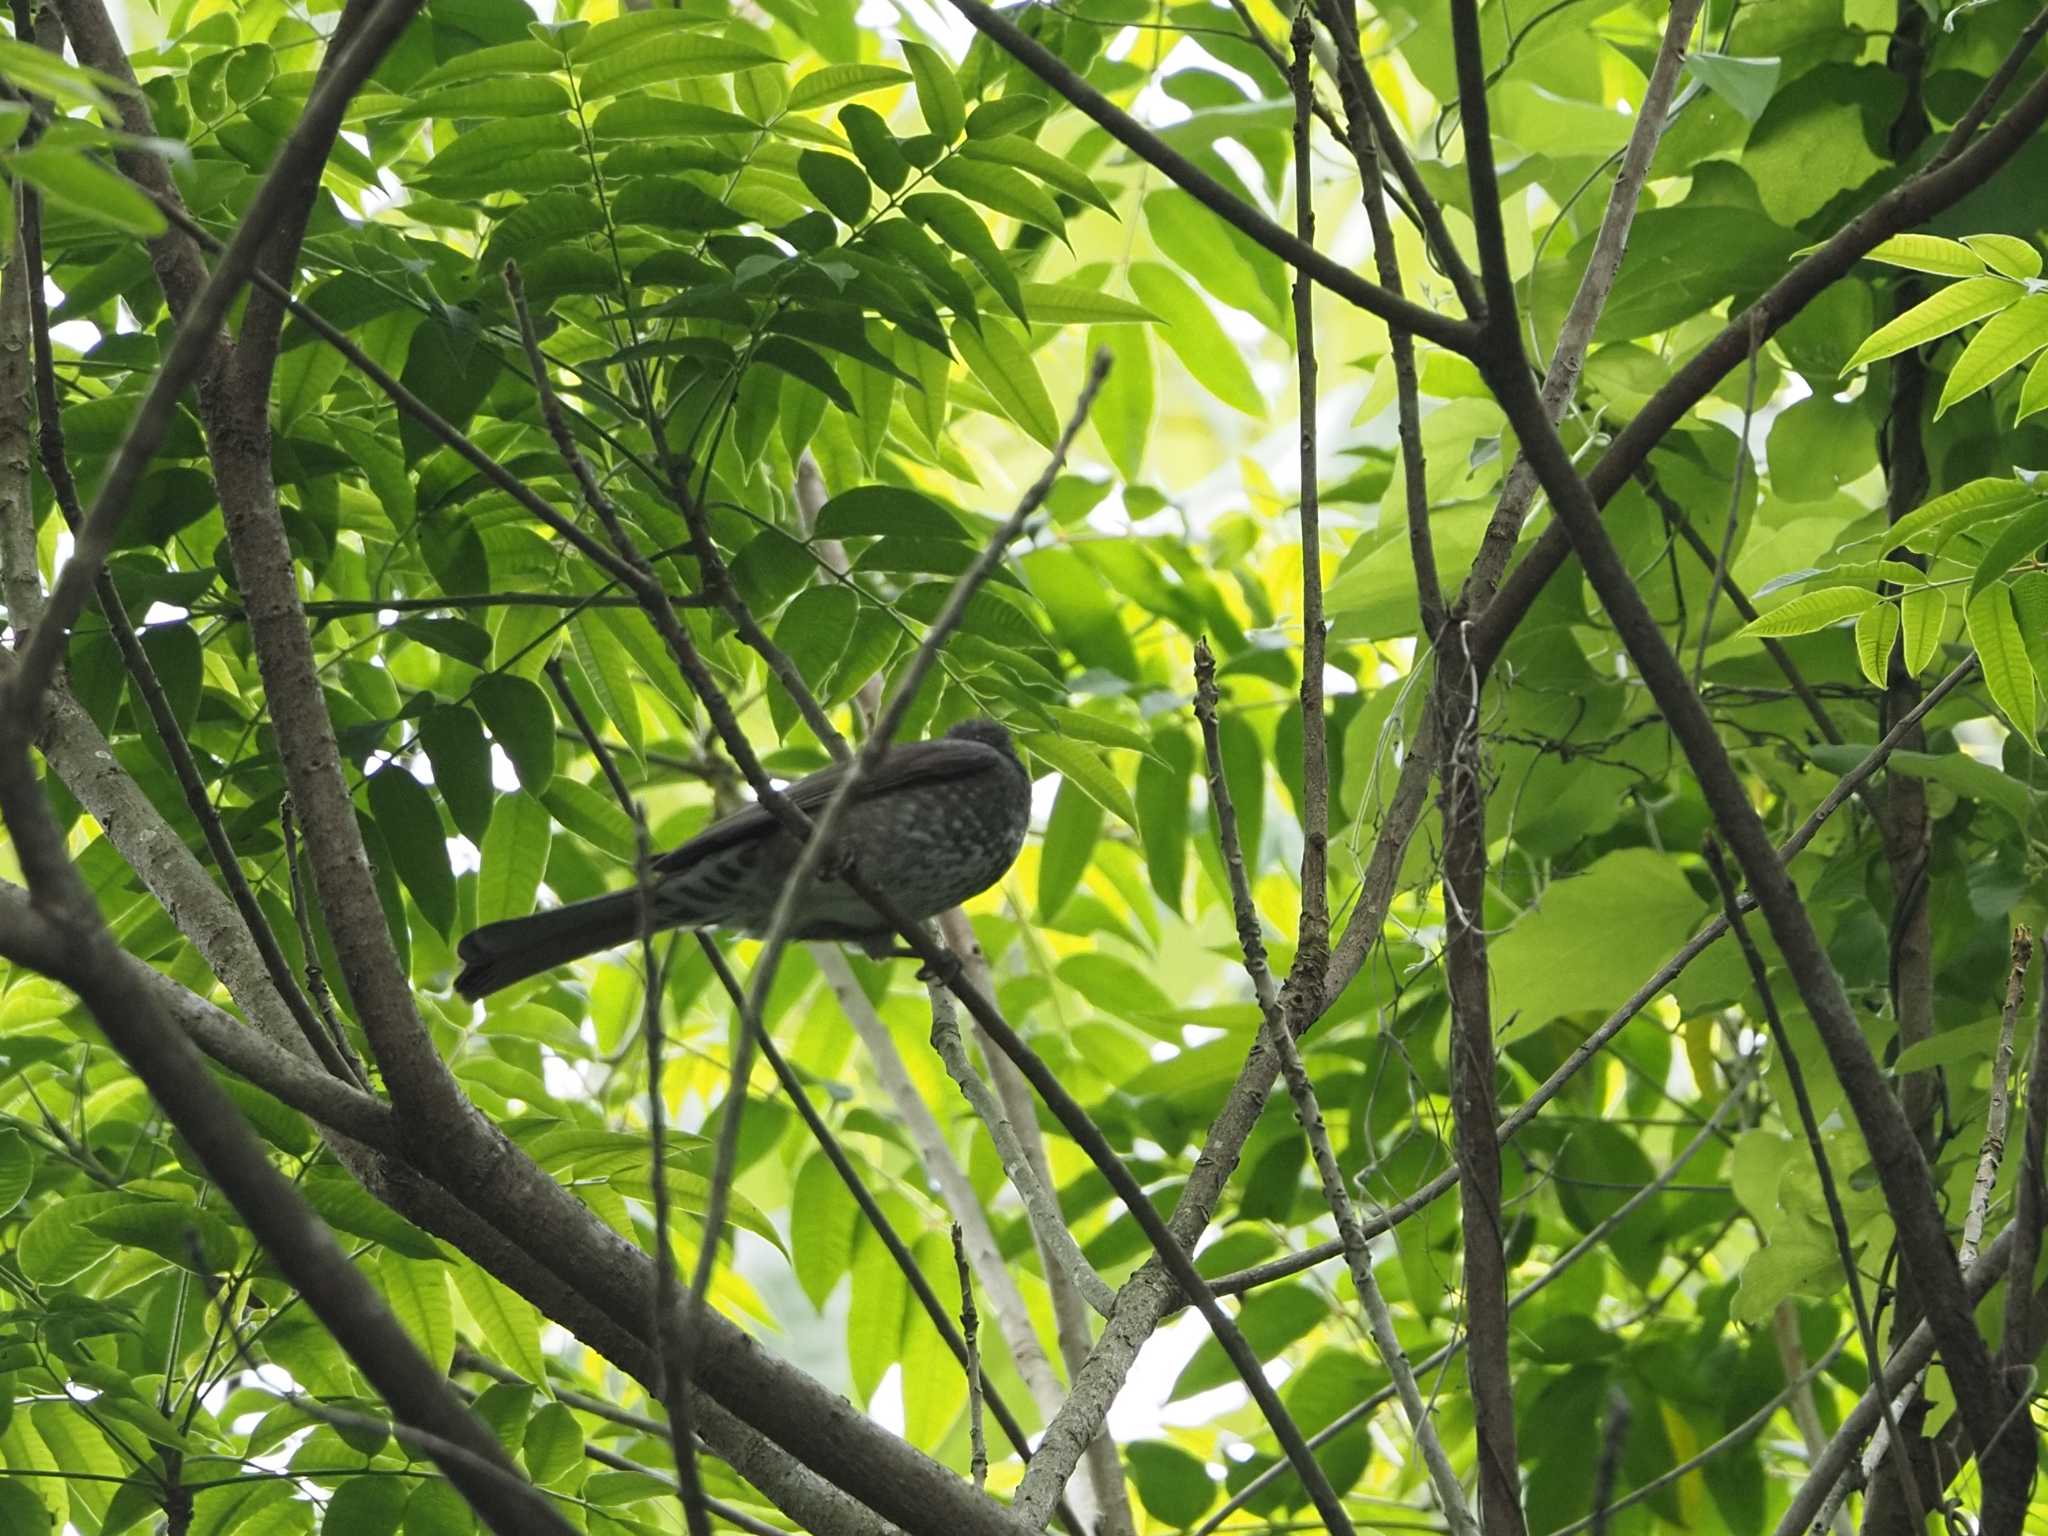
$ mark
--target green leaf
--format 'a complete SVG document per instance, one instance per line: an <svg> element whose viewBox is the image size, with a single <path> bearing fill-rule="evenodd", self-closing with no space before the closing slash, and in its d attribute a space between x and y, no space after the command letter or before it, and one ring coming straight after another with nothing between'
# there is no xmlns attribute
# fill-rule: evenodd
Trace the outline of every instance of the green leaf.
<svg viewBox="0 0 2048 1536"><path fill-rule="evenodd" d="M822 688L845 649L857 617L860 599L850 587L835 585L808 588L797 594L777 621L773 640L782 648L815 695ZM786 737L800 718L797 702L777 679L766 684L771 715L778 732Z"/></svg>
<svg viewBox="0 0 2048 1536"><path fill-rule="evenodd" d="M563 57L554 46L536 39L525 40L470 50L429 71L410 83L408 90L417 93L466 80L523 74L548 73L561 67Z"/></svg>
<svg viewBox="0 0 2048 1536"><path fill-rule="evenodd" d="M551 821L545 806L523 790L498 795L482 847L477 890L477 913L480 924L533 913L537 892L546 865L551 836Z"/></svg>
<svg viewBox="0 0 2048 1536"><path fill-rule="evenodd" d="M481 722L473 710L458 705L436 705L421 718L420 742L428 757L438 795L461 834L479 845L488 826L493 795L489 746ZM552 763L552 743L548 760Z"/></svg>
<svg viewBox="0 0 2048 1536"><path fill-rule="evenodd" d="M1779 58L1737 58L1711 52L1693 52L1686 56L1685 67L1699 82L1724 100L1752 125L1758 121L1776 93L1782 64Z"/></svg>
<svg viewBox="0 0 2048 1536"><path fill-rule="evenodd" d="M1139 675L1137 655L1113 596L1098 570L1071 548L1051 547L1029 552L1017 561L1029 585L1045 606L1059 639L1085 666L1096 667L1134 681Z"/></svg>
<svg viewBox="0 0 2048 1536"><path fill-rule="evenodd" d="M968 161L979 161L1027 172L1060 193L1105 212L1113 212L1114 205L1096 183L1070 161L1054 154L1032 140L1015 134L1004 134L991 137L974 137L961 147L961 157Z"/></svg>
<svg viewBox="0 0 2048 1536"><path fill-rule="evenodd" d="M2006 524L1988 546L1974 571L1969 591L1971 597L2006 575L2023 560L2029 559L2048 538L2048 502L2024 511Z"/></svg>
<svg viewBox="0 0 2048 1536"><path fill-rule="evenodd" d="M508 755L523 787L535 795L544 790L553 776L555 753L555 715L547 695L531 680L507 672L480 677L470 695L496 743Z"/></svg>
<svg viewBox="0 0 2048 1536"><path fill-rule="evenodd" d="M1172 259L1173 264L1218 300L1262 318L1270 328L1284 331L1288 320L1260 280L1259 266L1247 258L1227 226L1212 212L1183 190L1173 188L1148 194L1143 204L1145 218L1155 246Z"/></svg>
<svg viewBox="0 0 2048 1536"><path fill-rule="evenodd" d="M456 882L434 796L405 768L389 763L371 775L365 786L370 809L382 830L398 874L426 920L445 937L451 935L456 915Z"/></svg>
<svg viewBox="0 0 2048 1536"><path fill-rule="evenodd" d="M680 31L671 31L632 41L632 46L619 48L579 66L579 80L584 100L594 101L644 90L651 85L728 74L781 62L772 54L750 45L711 35Z"/></svg>
<svg viewBox="0 0 2048 1536"><path fill-rule="evenodd" d="M1161 900L1177 913L1182 911L1189 832L1193 751L1183 731L1162 728L1154 737L1154 752L1138 761L1134 800L1150 884Z"/></svg>
<svg viewBox="0 0 2048 1536"><path fill-rule="evenodd" d="M914 79L919 106L927 126L943 143L950 144L960 137L965 127L966 111L961 89L948 62L928 45L906 40L902 47Z"/></svg>
<svg viewBox="0 0 2048 1536"><path fill-rule="evenodd" d="M124 1205L136 1203L134 1195L109 1192L73 1195L42 1206L19 1232L15 1258L22 1273L37 1284L58 1285L75 1277L102 1260L115 1243L89 1224L93 1217Z"/></svg>
<svg viewBox="0 0 2048 1536"><path fill-rule="evenodd" d="M1040 921L1050 925L1078 886L1092 858L1104 819L1104 807L1069 779L1058 788L1045 831L1038 874L1037 900Z"/></svg>
<svg viewBox="0 0 2048 1536"><path fill-rule="evenodd" d="M568 115L573 107L567 90L553 79L531 75L508 75L447 86L406 102L390 116L402 121L436 118L501 118Z"/></svg>
<svg viewBox="0 0 2048 1536"><path fill-rule="evenodd" d="M1946 616L1947 598L1941 588L1921 588L1905 593L1900 599L1904 664L1909 675L1918 676L1933 658L1938 647Z"/></svg>
<svg viewBox="0 0 2048 1536"><path fill-rule="evenodd" d="M179 1200L129 1201L84 1217L83 1224L89 1231L125 1247L140 1247L196 1274L220 1276L234 1266L240 1249L233 1229L220 1216Z"/></svg>
<svg viewBox="0 0 2048 1536"><path fill-rule="evenodd" d="M557 822L612 857L632 866L637 860L637 841L633 821L611 794L558 774L540 798Z"/></svg>
<svg viewBox="0 0 2048 1536"><path fill-rule="evenodd" d="M1833 586L1804 593L1779 606L1759 615L1739 632L1742 637L1782 637L1808 634L1862 613L1881 601L1873 592L1860 588Z"/></svg>
<svg viewBox="0 0 2048 1536"><path fill-rule="evenodd" d="M1936 420L1955 403L1987 387L2048 344L2048 293L2025 296L1987 321L1967 345L1946 379L1936 412Z"/></svg>
<svg viewBox="0 0 2048 1536"><path fill-rule="evenodd" d="M50 204L125 233L153 238L166 230L166 218L153 202L128 181L88 159L82 151L45 143L7 155L3 166L12 175L37 187Z"/></svg>
<svg viewBox="0 0 2048 1536"><path fill-rule="evenodd" d="M984 207L1038 226L1056 235L1064 235L1064 218L1053 198L1006 165L980 163L960 156L941 162L932 172L934 181Z"/></svg>
<svg viewBox="0 0 2048 1536"><path fill-rule="evenodd" d="M1021 336L1009 322L989 315L978 330L964 322L956 322L950 332L950 340L974 377L1015 424L1048 450L1055 445L1061 426L1033 359Z"/></svg>
<svg viewBox="0 0 2048 1536"><path fill-rule="evenodd" d="M49 1536L55 1525L55 1517L28 1480L0 1476L0 1527L15 1536Z"/></svg>
<svg viewBox="0 0 2048 1536"><path fill-rule="evenodd" d="M406 1511L408 1488L398 1480L370 1474L351 1477L342 1481L329 1500L325 1515L327 1525L338 1531L348 1531L354 1536L396 1536Z"/></svg>
<svg viewBox="0 0 2048 1536"><path fill-rule="evenodd" d="M1908 233L1890 237L1867 253L1866 259L1908 269L1942 276L1971 277L1983 274L1987 268L1984 260L1968 246L1959 241L1929 235Z"/></svg>
<svg viewBox="0 0 2048 1536"><path fill-rule="evenodd" d="M1169 1442L1148 1440L1131 1442L1122 1449L1144 1510L1169 1529L1184 1529L1194 1524L1214 1503L1218 1490L1201 1459Z"/></svg>
<svg viewBox="0 0 2048 1536"><path fill-rule="evenodd" d="M798 79L791 90L787 105L789 111L807 110L898 84L912 78L910 74L894 67L874 64L845 63L825 66Z"/></svg>
<svg viewBox="0 0 2048 1536"><path fill-rule="evenodd" d="M2036 500L2039 494L2016 478L1984 477L1933 498L1894 523L1881 537L1887 550L1901 547L1932 552L1947 539L1963 529L2016 514Z"/></svg>
<svg viewBox="0 0 2048 1536"><path fill-rule="evenodd" d="M692 232L702 232L732 228L743 222L741 213L692 182L680 177L642 177L626 183L613 197L613 215L618 223Z"/></svg>
<svg viewBox="0 0 2048 1536"><path fill-rule="evenodd" d="M1174 270L1158 263L1132 263L1128 281L1143 303L1165 321L1162 337L1194 379L1219 400L1250 416L1264 417L1267 403L1251 374L1243 349L1229 338L1216 319L1213 308Z"/></svg>
<svg viewBox="0 0 2048 1536"><path fill-rule="evenodd" d="M798 173L805 186L825 209L841 222L850 226L860 224L871 206L872 185L860 166L843 157L805 149L798 156Z"/></svg>
<svg viewBox="0 0 2048 1536"><path fill-rule="evenodd" d="M645 751L640 703L626 652L613 629L599 622L570 624L570 639L585 676L604 713L604 720L619 736L636 759Z"/></svg>
<svg viewBox="0 0 2048 1536"><path fill-rule="evenodd" d="M1136 810L1122 784L1094 750L1061 737L1042 733L1026 733L1020 743L1105 809L1136 830L1137 824Z"/></svg>
<svg viewBox="0 0 2048 1536"><path fill-rule="evenodd" d="M931 229L941 244L966 257L1019 319L1029 319L1016 275L994 243L983 220L967 204L946 193L916 193L902 199L902 210L911 218ZM890 230L895 220L877 226L877 235Z"/></svg>
<svg viewBox="0 0 2048 1536"><path fill-rule="evenodd" d="M2037 726L2035 677L2005 586L1991 586L1971 597L1965 609L1966 626L1992 698L2011 725L2031 743Z"/></svg>
<svg viewBox="0 0 2048 1536"><path fill-rule="evenodd" d="M570 57L578 65L588 65L642 45L655 35L706 27L707 19L700 14L678 9L658 9L636 13L628 12L593 25L578 38L570 49Z"/></svg>
<svg viewBox="0 0 2048 1536"><path fill-rule="evenodd" d="M0 1131L0 1217L13 1211L27 1192L34 1176L37 1159L33 1149L17 1130L9 1128Z"/></svg>
<svg viewBox="0 0 2048 1536"><path fill-rule="evenodd" d="M1890 1068L1892 1075L1901 1078L1930 1068L1990 1057L1996 1048L2002 1028L2001 1020L1993 1018L1973 1024L1950 1028L1899 1051Z"/></svg>
<svg viewBox="0 0 2048 1536"><path fill-rule="evenodd" d="M1897 354L1946 335L1974 321L2003 310L2021 298L2025 290L2018 284L2004 278L1988 276L1961 280L1945 288L1881 328L1858 347L1842 370L1844 376L1862 364Z"/></svg>
<svg viewBox="0 0 2048 1536"><path fill-rule="evenodd" d="M1146 328L1135 325L1092 326L1088 336L1087 351L1090 356L1106 349L1114 363L1098 394L1089 419L1121 477L1133 483L1142 477L1145 448L1154 413L1154 373Z"/></svg>
<svg viewBox="0 0 2048 1536"><path fill-rule="evenodd" d="M893 194L901 190L910 175L911 166L902 154L884 119L872 109L863 105L854 105L843 109L838 115L838 123L870 179L887 193Z"/></svg>
<svg viewBox="0 0 2048 1536"><path fill-rule="evenodd" d="M800 1238L792 1246L792 1268L813 1306L822 1312L840 1278L850 1269L857 1234L862 1224L861 1214L840 1176L823 1154L815 1153L806 1159L796 1174L789 1212L790 1228Z"/></svg>
<svg viewBox="0 0 2048 1536"><path fill-rule="evenodd" d="M858 415L856 405L831 365L811 348L785 336L772 335L759 340L754 351L754 361L775 368L818 390L848 415Z"/></svg>
<svg viewBox="0 0 2048 1536"><path fill-rule="evenodd" d="M1887 770L1941 783L1962 797L1998 809L2023 822L2034 814L2034 798L2025 784L1997 768L1959 752L1935 753L1896 751L1887 760ZM1816 763L1834 773L1845 774L1859 765L1872 749L1872 744L1824 744L1815 744L1808 753Z"/></svg>
<svg viewBox="0 0 2048 1536"><path fill-rule="evenodd" d="M1142 305L1079 283L1069 282L1056 283L1031 282L1022 284L1021 293L1032 320L1042 324L1113 324L1127 322L1157 322L1161 316Z"/></svg>
<svg viewBox="0 0 2048 1536"><path fill-rule="evenodd" d="M966 539L966 528L958 515L935 499L905 487L877 484L847 490L829 500L819 512L814 531L817 538L844 539L886 535L908 535L959 540Z"/></svg>
<svg viewBox="0 0 2048 1536"><path fill-rule="evenodd" d="M1524 915L1490 946L1498 983L1495 1007L1505 1033L1508 1018L1519 1015L1517 1030L1529 1030L1561 1015L1609 1007L1691 935L1706 906L1675 864L1646 848L1630 848L1603 855L1580 874L1552 882L1539 906Z"/></svg>
<svg viewBox="0 0 2048 1536"><path fill-rule="evenodd" d="M758 133L757 125L736 113L698 103L646 96L628 96L601 108L591 123L591 136L598 141L672 140L711 135Z"/></svg>
<svg viewBox="0 0 2048 1536"><path fill-rule="evenodd" d="M1899 609L1890 602L1881 602L1864 611L1857 620L1854 635L1859 665L1864 675L1874 687L1886 687L1890 655L1900 632L1901 622Z"/></svg>
<svg viewBox="0 0 2048 1536"><path fill-rule="evenodd" d="M572 1410L560 1402L543 1403L534 1413L525 1428L522 1456L529 1474L536 1483L544 1485L556 1482L581 1462L585 1446L584 1437Z"/></svg>
<svg viewBox="0 0 2048 1536"><path fill-rule="evenodd" d="M448 1367L456 1344L452 1299L448 1290L448 1265L388 1253L377 1256L376 1281L401 1325L432 1362L444 1372Z"/></svg>
<svg viewBox="0 0 2048 1536"><path fill-rule="evenodd" d="M1058 977L1100 1011L1135 1024L1174 1043L1179 1043L1184 1013L1148 975L1126 961L1098 952L1070 956L1058 964Z"/></svg>

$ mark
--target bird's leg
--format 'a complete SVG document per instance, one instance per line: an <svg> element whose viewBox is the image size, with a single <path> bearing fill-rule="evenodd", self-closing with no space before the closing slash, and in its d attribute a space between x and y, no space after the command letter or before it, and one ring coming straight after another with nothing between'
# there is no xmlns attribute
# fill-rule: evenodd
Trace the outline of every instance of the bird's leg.
<svg viewBox="0 0 2048 1536"><path fill-rule="evenodd" d="M924 959L916 949L894 942L894 935L882 935L861 941L861 946L869 958L877 960L902 959ZM925 984L940 979L928 964L921 964L915 979Z"/></svg>

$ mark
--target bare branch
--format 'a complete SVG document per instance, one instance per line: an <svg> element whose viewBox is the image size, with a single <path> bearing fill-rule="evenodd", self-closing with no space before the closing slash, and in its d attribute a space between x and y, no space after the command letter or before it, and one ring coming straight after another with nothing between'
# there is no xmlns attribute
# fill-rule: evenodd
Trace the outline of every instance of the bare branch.
<svg viewBox="0 0 2048 1536"><path fill-rule="evenodd" d="M1728 919L1755 988L1815 1166L1859 1335L1879 1398L1889 1406L1889 1392L1882 1374L1882 1353L1863 1285L1840 1194L1800 1063L1781 1016L1765 962L1744 924L1736 886L1715 840L1710 836L1704 846L1705 860L1722 898L1723 913ZM1925 1510L1908 1457L1893 1457L1907 1510ZM1897 1420L1888 1416L1887 1425L1897 1441Z"/></svg>
<svg viewBox="0 0 2048 1536"><path fill-rule="evenodd" d="M1067 1227L1052 1192L1038 1178L1025 1155L1008 1116L972 1065L961 1037L953 998L936 984L930 988L933 1019L932 1044L975 1115L988 1131L1002 1163L1024 1207L1035 1238L1092 1308L1104 1317L1111 1315L1116 1294L1087 1261Z"/></svg>
<svg viewBox="0 0 2048 1536"><path fill-rule="evenodd" d="M1687 44L1704 0L1674 0L1668 13L1665 31L1587 262L1544 374L1540 395L1549 420L1559 421L1574 395L1593 333L1617 277L1656 150L1673 117L1672 105ZM1506 478L1460 601L1469 612L1484 612L1493 598L1539 485L1525 457L1518 452Z"/></svg>

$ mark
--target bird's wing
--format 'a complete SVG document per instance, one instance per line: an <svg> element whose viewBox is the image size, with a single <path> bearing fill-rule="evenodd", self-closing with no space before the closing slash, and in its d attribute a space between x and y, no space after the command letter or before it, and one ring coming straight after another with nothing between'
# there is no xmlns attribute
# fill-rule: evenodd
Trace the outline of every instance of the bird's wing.
<svg viewBox="0 0 2048 1536"><path fill-rule="evenodd" d="M865 801L919 785L957 780L1002 767L1003 755L987 745L957 738L941 738L894 748L858 784L854 799ZM657 874L672 873L689 867L711 855L772 834L780 826L773 814L759 803L743 808L653 861ZM807 815L819 814L835 794L848 768L836 763L796 781L784 791L785 799Z"/></svg>

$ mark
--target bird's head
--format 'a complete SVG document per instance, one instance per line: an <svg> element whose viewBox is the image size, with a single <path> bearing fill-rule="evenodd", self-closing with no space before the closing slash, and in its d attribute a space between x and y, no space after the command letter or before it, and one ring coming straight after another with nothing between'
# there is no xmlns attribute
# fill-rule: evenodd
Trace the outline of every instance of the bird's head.
<svg viewBox="0 0 2048 1536"><path fill-rule="evenodd" d="M987 717L977 717L960 721L947 732L948 738L970 741L987 746L1013 759L1017 756L1009 730L1001 723Z"/></svg>

